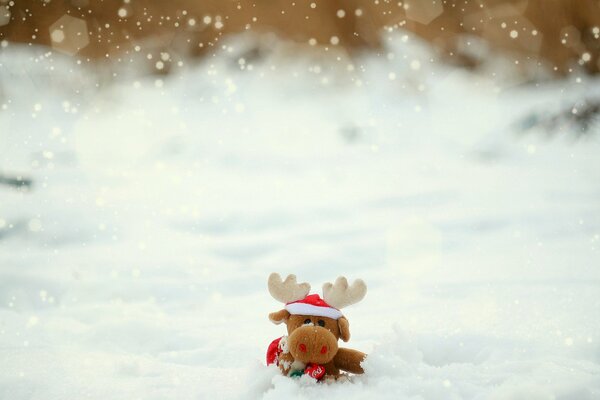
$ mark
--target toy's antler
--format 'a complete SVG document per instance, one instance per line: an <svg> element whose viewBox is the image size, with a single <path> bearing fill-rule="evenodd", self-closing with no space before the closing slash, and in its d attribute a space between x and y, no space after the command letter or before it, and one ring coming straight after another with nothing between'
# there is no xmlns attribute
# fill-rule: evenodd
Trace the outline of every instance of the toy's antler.
<svg viewBox="0 0 600 400"><path fill-rule="evenodd" d="M366 294L367 288L365 282L360 279L354 281L350 287L345 277L338 277L333 285L328 282L323 285L323 299L330 305L336 308L340 309L359 302L363 299Z"/></svg>
<svg viewBox="0 0 600 400"><path fill-rule="evenodd" d="M298 284L296 280L296 276L292 274L288 275L286 279L283 281L278 273L272 273L268 279L268 288L270 293L273 298L283 303L288 303L303 299L307 296L310 290L310 283L304 283Z"/></svg>

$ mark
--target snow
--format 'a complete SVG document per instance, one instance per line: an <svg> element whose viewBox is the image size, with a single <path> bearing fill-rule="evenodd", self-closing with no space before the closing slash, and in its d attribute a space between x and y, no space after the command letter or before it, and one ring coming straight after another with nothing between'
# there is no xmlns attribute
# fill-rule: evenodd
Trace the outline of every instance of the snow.
<svg viewBox="0 0 600 400"><path fill-rule="evenodd" d="M571 126L551 137L537 128L522 133L517 122L534 112L551 112L600 94L600 81L583 76L535 85L516 85L484 73L474 74L430 61L433 55L412 40L395 37L384 55L326 61L312 54L290 59L295 50L282 43L267 59L239 62L249 39L233 39L218 56L178 70L172 77L140 77L130 70L119 71L115 84L58 55L8 46L0 55L0 171L31 175L35 185L27 193L0 187L0 398L13 400L82 398L103 399L313 398L466 399L600 399L600 147L597 133L577 139ZM320 384L280 376L276 368L263 366L266 347L286 330L269 322L267 314L283 307L269 296L265 282L271 271L295 274L316 289L340 275L364 279L369 288L365 300L345 310L353 335L348 346L369 353L364 375L342 383Z"/></svg>

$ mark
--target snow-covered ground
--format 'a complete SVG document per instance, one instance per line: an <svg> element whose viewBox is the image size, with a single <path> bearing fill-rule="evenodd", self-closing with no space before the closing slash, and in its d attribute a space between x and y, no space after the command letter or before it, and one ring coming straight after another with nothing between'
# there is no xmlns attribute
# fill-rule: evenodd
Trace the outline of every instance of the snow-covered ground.
<svg viewBox="0 0 600 400"><path fill-rule="evenodd" d="M425 49L397 39L386 53L353 62L345 58L327 62L310 55L290 59L294 49L277 50L264 61L240 60L246 40L233 41L220 55L195 66L183 65L171 78L141 77L123 71L111 85L70 61L35 50L3 49L0 53L0 171L31 175L35 186L27 193L0 187L0 399L169 399L284 398L495 399L600 399L600 141L597 133L577 140L567 125L551 138L539 129L520 133L518 121L530 114L573 107L577 101L600 94L600 82L583 77L538 85L507 85L486 74L475 75L433 62ZM265 283L269 272L293 273L316 288L340 275L365 279L370 289L364 301L346 310L353 336L348 346L370 353L365 374L348 383L321 385L285 378L263 364L268 342L283 334L283 327L270 324L266 314L281 307L269 295Z"/></svg>

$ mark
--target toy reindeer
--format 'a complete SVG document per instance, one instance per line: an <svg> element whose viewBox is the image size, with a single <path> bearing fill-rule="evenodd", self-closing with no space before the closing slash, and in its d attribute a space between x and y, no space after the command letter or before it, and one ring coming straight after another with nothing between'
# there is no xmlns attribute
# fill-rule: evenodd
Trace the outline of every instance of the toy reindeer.
<svg viewBox="0 0 600 400"><path fill-rule="evenodd" d="M328 283L323 284L323 299L317 294L309 294L311 286L307 283L298 284L295 275L289 275L283 282L278 273L272 273L268 280L269 291L273 298L285 304L282 310L269 314L269 319L276 324L286 323L288 335L275 340L270 345L267 352L267 365L276 364L285 376L299 376L306 374L318 380L324 379L337 379L342 375L341 371L357 374L363 374L361 363L367 355L355 350L337 347L339 338L346 342L350 339L349 322L339 310L362 300L367 292L366 284L359 279L349 286L345 277L338 277L334 284Z"/></svg>

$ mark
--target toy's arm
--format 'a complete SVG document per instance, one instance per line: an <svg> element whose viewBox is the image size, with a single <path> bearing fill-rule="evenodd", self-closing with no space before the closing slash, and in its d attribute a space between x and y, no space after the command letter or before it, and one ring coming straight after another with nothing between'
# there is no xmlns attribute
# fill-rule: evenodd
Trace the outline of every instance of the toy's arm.
<svg viewBox="0 0 600 400"><path fill-rule="evenodd" d="M360 364L366 357L366 354L356 350L344 348L339 348L337 353L334 359L335 366L340 369L348 372L356 374L360 374L364 373L364 371Z"/></svg>

